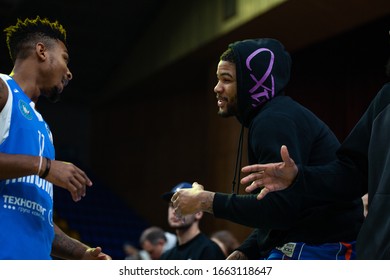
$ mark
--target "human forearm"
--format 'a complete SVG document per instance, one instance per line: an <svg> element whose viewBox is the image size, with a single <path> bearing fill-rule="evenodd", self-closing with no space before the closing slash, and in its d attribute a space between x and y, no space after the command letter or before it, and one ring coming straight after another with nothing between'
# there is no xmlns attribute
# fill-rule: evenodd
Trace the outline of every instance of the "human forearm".
<svg viewBox="0 0 390 280"><path fill-rule="evenodd" d="M65 234L59 227L55 225L55 234L52 246L52 255L59 258L64 259L75 260L79 260L83 258L86 251L89 247L81 242Z"/></svg>
<svg viewBox="0 0 390 280"><path fill-rule="evenodd" d="M213 214L213 203L215 192L205 191L204 190L203 186L195 182L191 189L182 189L178 191L173 195L171 200L175 211L176 215L180 216L184 215L193 214L201 211L206 212Z"/></svg>
<svg viewBox="0 0 390 280"><path fill-rule="evenodd" d="M213 192L207 191L203 191L199 196L200 206L201 204L201 209L203 212L207 212L211 214L214 214L213 207L213 203L215 195L215 193Z"/></svg>
<svg viewBox="0 0 390 280"><path fill-rule="evenodd" d="M38 175L57 186L67 189L71 194L74 201L78 201L86 195L86 188L92 186L92 183L84 171L71 163L55 160L50 160L41 156L36 156L16 154L12 154L0 153L0 180L10 179L33 175Z"/></svg>
<svg viewBox="0 0 390 280"><path fill-rule="evenodd" d="M367 192L366 188L367 184L367 172L358 172L358 170L354 164L348 164L347 160L342 161L338 160L327 165L319 166L305 166L301 167L302 180L299 181L301 189L301 192L318 199L320 201L328 201L351 200L358 198L365 194Z"/></svg>
<svg viewBox="0 0 390 280"><path fill-rule="evenodd" d="M0 153L0 180L2 180L21 177L30 175L34 175L38 174L40 162L40 157L38 156L25 155L13 154ZM42 170L42 165L41 168Z"/></svg>
<svg viewBox="0 0 390 280"><path fill-rule="evenodd" d="M263 164L255 164L243 167L241 172L248 173L245 177L241 179L241 184L246 185L251 184L245 188L245 192L251 193L257 189L261 189L257 197L259 200L262 199L270 192L283 190L289 187L294 181L296 177L298 172L298 168L294 161L290 156L286 145L282 145L280 151L282 162Z"/></svg>
<svg viewBox="0 0 390 280"><path fill-rule="evenodd" d="M301 201L300 195L293 193L288 190L275 193L270 193L267 197L260 201L256 200L256 194L246 195L242 195L218 193L215 194L213 202L214 217L225 219L235 223L254 228L262 228L285 229L296 220L299 212L299 204Z"/></svg>

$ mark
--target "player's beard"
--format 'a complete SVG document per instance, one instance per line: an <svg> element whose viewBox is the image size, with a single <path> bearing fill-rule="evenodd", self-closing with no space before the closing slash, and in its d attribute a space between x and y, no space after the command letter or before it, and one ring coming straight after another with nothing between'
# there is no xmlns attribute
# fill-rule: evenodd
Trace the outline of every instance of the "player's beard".
<svg viewBox="0 0 390 280"><path fill-rule="evenodd" d="M54 87L49 90L44 92L44 94L43 95L47 97L47 98L50 102L55 103L59 101L61 95L59 89L56 87Z"/></svg>
<svg viewBox="0 0 390 280"><path fill-rule="evenodd" d="M191 227L192 224L184 223L186 224L179 224L171 225L171 228L177 230L185 230Z"/></svg>
<svg viewBox="0 0 390 280"><path fill-rule="evenodd" d="M184 219L180 222L172 223L170 223L171 228L175 229L184 230L185 230L192 226L192 225L195 221L195 217L192 215L188 215L181 218Z"/></svg>
<svg viewBox="0 0 390 280"><path fill-rule="evenodd" d="M231 100L227 103L226 110L220 110L218 111L218 115L225 118L238 115L237 114L237 99L236 98L232 100Z"/></svg>

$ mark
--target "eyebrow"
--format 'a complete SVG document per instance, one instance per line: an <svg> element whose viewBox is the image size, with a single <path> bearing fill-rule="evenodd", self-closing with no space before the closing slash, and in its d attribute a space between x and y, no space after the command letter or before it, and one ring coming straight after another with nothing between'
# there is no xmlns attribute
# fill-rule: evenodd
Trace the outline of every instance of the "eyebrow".
<svg viewBox="0 0 390 280"><path fill-rule="evenodd" d="M218 73L217 71L216 75L219 77L228 76L232 78L234 77L228 72L223 72L219 74Z"/></svg>

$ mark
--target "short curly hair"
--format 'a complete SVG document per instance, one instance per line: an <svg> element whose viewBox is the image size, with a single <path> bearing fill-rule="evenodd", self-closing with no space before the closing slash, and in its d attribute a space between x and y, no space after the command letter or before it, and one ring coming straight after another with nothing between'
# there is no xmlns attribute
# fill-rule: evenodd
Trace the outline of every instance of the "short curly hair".
<svg viewBox="0 0 390 280"><path fill-rule="evenodd" d="M230 48L227 49L221 54L220 59L222 61L227 61L232 63L236 63L236 58L232 48L228 47Z"/></svg>
<svg viewBox="0 0 390 280"><path fill-rule="evenodd" d="M15 62L16 58L20 58L23 59L27 57L32 47L40 41L51 47L52 40L61 40L66 46L66 29L57 21L50 21L49 19L38 16L34 19L28 19L22 20L18 18L17 23L4 29L6 36L6 41L11 60Z"/></svg>

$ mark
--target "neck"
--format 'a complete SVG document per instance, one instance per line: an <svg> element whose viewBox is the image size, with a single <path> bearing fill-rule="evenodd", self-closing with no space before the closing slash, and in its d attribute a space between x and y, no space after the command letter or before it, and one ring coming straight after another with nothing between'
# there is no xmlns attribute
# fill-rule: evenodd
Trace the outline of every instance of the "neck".
<svg viewBox="0 0 390 280"><path fill-rule="evenodd" d="M179 245L182 245L188 242L194 238L194 237L200 233L200 230L195 222L190 227L186 228L178 229L176 229L176 233L178 240Z"/></svg>
<svg viewBox="0 0 390 280"><path fill-rule="evenodd" d="M10 75L12 76L12 77L23 91L32 101L36 102L38 99L40 95L40 91L38 85L37 86L37 81L34 76L37 71L33 71L34 67L27 62L29 61L20 61L22 62L16 61L13 69ZM24 69L28 69L28 73L25 72Z"/></svg>

